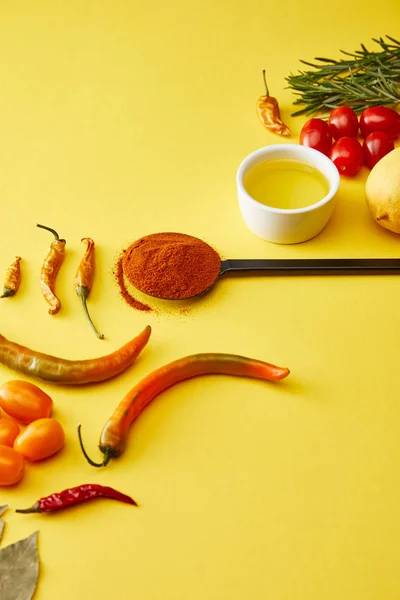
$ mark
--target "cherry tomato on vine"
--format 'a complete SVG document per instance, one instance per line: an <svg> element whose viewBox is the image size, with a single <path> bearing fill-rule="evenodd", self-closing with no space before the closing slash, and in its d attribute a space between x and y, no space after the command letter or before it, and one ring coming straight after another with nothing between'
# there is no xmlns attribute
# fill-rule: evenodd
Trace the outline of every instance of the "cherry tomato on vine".
<svg viewBox="0 0 400 600"><path fill-rule="evenodd" d="M367 135L363 143L364 161L367 166L372 169L375 165L384 156L394 149L394 145L393 138L385 132L377 131L378 132L373 132Z"/></svg>
<svg viewBox="0 0 400 600"><path fill-rule="evenodd" d="M0 407L11 417L24 424L28 424L37 419L51 416L53 404L52 399L43 391L35 385L25 381L19 380L10 380L0 387Z"/></svg>
<svg viewBox="0 0 400 600"><path fill-rule="evenodd" d="M15 440L18 435L19 435L20 431L18 424L14 421L10 419L6 418L0 418L0 445L4 445L12 447Z"/></svg>
<svg viewBox="0 0 400 600"><path fill-rule="evenodd" d="M350 136L351 137L357 137L359 127L358 118L353 109L347 106L341 106L334 109L329 116L328 123L332 137L336 140L342 137Z"/></svg>
<svg viewBox="0 0 400 600"><path fill-rule="evenodd" d="M396 139L400 133L400 115L394 110L388 107L382 106L376 106L365 109L361 114L360 119L360 129L363 135L366 136L371 133L378 131L382 131Z"/></svg>
<svg viewBox="0 0 400 600"><path fill-rule="evenodd" d="M63 429L59 422L51 418L43 418L32 422L26 428L16 439L14 443L14 449L23 455L28 461L40 461L53 455L63 447L65 438Z"/></svg>
<svg viewBox="0 0 400 600"><path fill-rule="evenodd" d="M348 176L354 176L362 166L364 157L362 147L356 138L347 136L338 139L332 146L329 156L336 166L340 174Z"/></svg>
<svg viewBox="0 0 400 600"><path fill-rule="evenodd" d="M14 449L5 445L0 445L0 486L14 485L20 481L24 475L25 463L24 457Z"/></svg>
<svg viewBox="0 0 400 600"><path fill-rule="evenodd" d="M304 124L300 134L300 144L304 145L317 150L328 156L332 142L332 138L328 123L318 118L312 118Z"/></svg>

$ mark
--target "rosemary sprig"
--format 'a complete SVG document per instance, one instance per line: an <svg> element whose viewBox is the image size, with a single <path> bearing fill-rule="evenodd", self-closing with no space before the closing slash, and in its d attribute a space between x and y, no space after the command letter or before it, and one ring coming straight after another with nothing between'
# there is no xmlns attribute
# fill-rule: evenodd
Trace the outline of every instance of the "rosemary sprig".
<svg viewBox="0 0 400 600"><path fill-rule="evenodd" d="M387 42L382 38L372 40L380 46L380 51L371 52L361 43L361 49L354 52L339 51L347 57L339 60L321 57L316 57L313 63L301 60L302 64L312 68L312 70L302 70L295 74L290 73L286 80L297 97L293 105L305 105L301 109L293 113L293 116L302 115L309 115L329 111L341 105L351 106L358 113L371 106L383 105L393 107L400 103L400 42L387 35Z"/></svg>

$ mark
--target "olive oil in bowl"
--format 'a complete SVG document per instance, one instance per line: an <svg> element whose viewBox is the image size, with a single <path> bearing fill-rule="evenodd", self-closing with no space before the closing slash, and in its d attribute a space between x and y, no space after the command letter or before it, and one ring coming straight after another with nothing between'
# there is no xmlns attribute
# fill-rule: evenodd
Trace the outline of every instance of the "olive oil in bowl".
<svg viewBox="0 0 400 600"><path fill-rule="evenodd" d="M284 210L300 209L316 204L324 198L329 192L330 187L327 179L317 168L300 160L288 158L275 158L257 164L248 171L244 178L243 184L246 191L256 201L269 207Z"/></svg>

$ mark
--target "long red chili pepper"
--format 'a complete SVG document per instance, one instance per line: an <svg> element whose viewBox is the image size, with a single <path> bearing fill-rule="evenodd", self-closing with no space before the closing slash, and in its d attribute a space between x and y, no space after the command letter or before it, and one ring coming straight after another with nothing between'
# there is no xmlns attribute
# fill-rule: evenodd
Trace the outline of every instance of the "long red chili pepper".
<svg viewBox="0 0 400 600"><path fill-rule="evenodd" d="M98 332L93 323L88 311L86 302L92 287L93 283L95 267L95 257L94 253L95 245L94 241L90 238L82 238L81 242L87 242L87 247L85 253L80 263L74 279L74 287L77 294L81 299L86 318L95 334L100 339L104 339L104 335Z"/></svg>
<svg viewBox="0 0 400 600"><path fill-rule="evenodd" d="M187 356L166 365L154 371L148 375L132 388L122 400L104 427L100 437L99 448L104 455L103 463L96 463L91 460L84 449L81 436L81 425L77 426L81 448L90 465L98 467L105 466L111 459L120 456L124 450L130 426L148 404L159 394L171 386L183 380L202 375L211 374L221 374L257 378L272 381L277 381L286 377L289 373L289 369L280 367L261 361L237 355L212 353L206 353Z"/></svg>
<svg viewBox="0 0 400 600"><path fill-rule="evenodd" d="M71 488L66 489L59 493L55 493L45 497L41 498L30 507L26 509L17 509L16 512L21 513L33 513L52 512L72 506L93 499L102 497L112 499L136 506L138 505L132 498L110 487L96 484L86 484Z"/></svg>
<svg viewBox="0 0 400 600"><path fill-rule="evenodd" d="M148 342L151 332L151 327L147 326L141 333L119 349L110 354L95 359L79 360L67 360L31 350L23 346L8 340L0 334L0 362L12 369L22 372L27 375L61 384L72 384L76 385L99 382L109 379L121 373L132 364Z"/></svg>
<svg viewBox="0 0 400 600"><path fill-rule="evenodd" d="M60 239L58 234L55 230L43 225L37 224L37 227L44 229L53 233L55 239L51 243L41 269L40 281L42 293L50 307L48 312L52 315L54 315L58 313L61 307L60 301L55 294L55 280L65 256L66 239Z"/></svg>
<svg viewBox="0 0 400 600"><path fill-rule="evenodd" d="M14 260L10 265L7 270L4 284L3 293L0 298L10 297L15 295L18 290L20 284L21 278L21 268L20 264L21 258L20 256L16 256Z"/></svg>

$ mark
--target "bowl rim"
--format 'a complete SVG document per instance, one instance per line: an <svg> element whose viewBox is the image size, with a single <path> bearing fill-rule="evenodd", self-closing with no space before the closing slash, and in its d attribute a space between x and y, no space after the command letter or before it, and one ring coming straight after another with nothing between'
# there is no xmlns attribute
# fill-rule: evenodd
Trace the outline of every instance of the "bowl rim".
<svg viewBox="0 0 400 600"><path fill-rule="evenodd" d="M286 215L305 214L313 211L329 203L334 197L339 189L340 179L340 175L334 163L325 155L319 151L303 145L294 143L295 144L274 144L262 147L250 153L243 159L238 168L236 178L237 186L240 193L251 205L263 211L281 215ZM293 149L304 154L304 162L308 162L307 157L313 157L320 162L322 161L325 165L329 175L322 171L314 162L308 163L320 171L326 177L330 188L328 194L319 201L306 207L291 209L285 209L268 206L255 200L247 191L244 186L243 180L248 168L248 165L261 156L267 156L277 150L288 151L287 155L289 158Z"/></svg>

